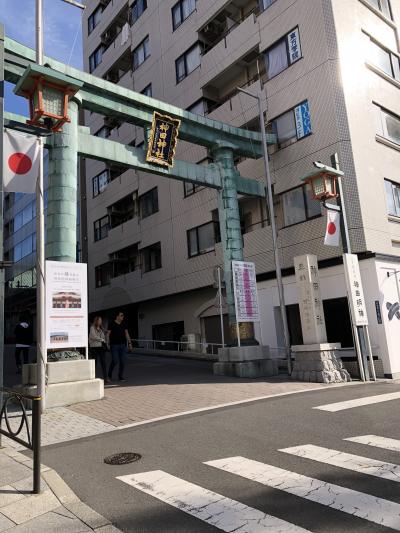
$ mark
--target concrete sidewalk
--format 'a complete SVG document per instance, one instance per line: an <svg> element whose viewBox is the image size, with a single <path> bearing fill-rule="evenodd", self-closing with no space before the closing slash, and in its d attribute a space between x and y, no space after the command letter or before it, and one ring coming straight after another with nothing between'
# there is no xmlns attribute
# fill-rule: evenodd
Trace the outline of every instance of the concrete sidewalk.
<svg viewBox="0 0 400 533"><path fill-rule="evenodd" d="M42 494L32 494L32 459L8 447L0 448L0 532L21 533L77 533L94 531L100 533L118 533L120 530L111 525L109 521L82 502L54 470L44 466L42 468Z"/></svg>

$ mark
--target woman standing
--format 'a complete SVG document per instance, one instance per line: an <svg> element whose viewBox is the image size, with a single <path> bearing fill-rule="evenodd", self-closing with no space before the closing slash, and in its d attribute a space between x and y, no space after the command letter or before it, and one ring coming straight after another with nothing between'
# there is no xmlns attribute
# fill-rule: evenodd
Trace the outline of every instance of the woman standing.
<svg viewBox="0 0 400 533"><path fill-rule="evenodd" d="M106 342L105 333L102 327L102 318L96 315L90 328L89 339L89 343L90 353L91 357L95 359L96 367L99 360L102 371L103 379L106 384L110 382L107 376L105 354Z"/></svg>

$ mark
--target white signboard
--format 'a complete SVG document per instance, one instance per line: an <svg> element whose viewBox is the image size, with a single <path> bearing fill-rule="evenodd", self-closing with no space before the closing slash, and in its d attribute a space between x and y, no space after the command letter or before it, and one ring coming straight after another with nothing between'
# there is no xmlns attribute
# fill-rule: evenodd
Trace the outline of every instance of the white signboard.
<svg viewBox="0 0 400 533"><path fill-rule="evenodd" d="M87 265L81 263L50 261L46 261L46 345L47 349L87 347L88 341L87 285Z"/></svg>
<svg viewBox="0 0 400 533"><path fill-rule="evenodd" d="M236 314L237 322L259 322L260 320L255 269L255 263L238 261L232 261L232 270L234 291Z"/></svg>
<svg viewBox="0 0 400 533"><path fill-rule="evenodd" d="M295 256L294 261L296 283L299 295L299 303L303 340L303 344L319 344L327 342L327 338L325 321L323 307L320 290L320 284L318 268L317 256L308 254L301 256Z"/></svg>
<svg viewBox="0 0 400 533"><path fill-rule="evenodd" d="M354 323L357 326L364 326L368 325L368 320L362 284L357 254L344 254L343 257L345 273L346 287L351 311Z"/></svg>

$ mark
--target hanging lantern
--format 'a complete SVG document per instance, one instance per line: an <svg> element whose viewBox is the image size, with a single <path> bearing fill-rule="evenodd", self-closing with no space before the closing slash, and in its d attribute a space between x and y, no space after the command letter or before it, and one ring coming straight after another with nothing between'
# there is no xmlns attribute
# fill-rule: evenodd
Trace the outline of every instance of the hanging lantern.
<svg viewBox="0 0 400 533"><path fill-rule="evenodd" d="M343 172L316 162L315 164L318 168L300 179L302 181L311 185L313 199L321 201L339 197L336 189L337 179L339 176L343 176Z"/></svg>
<svg viewBox="0 0 400 533"><path fill-rule="evenodd" d="M83 85L83 83L53 70L47 67L31 64L25 72L14 89L14 93L29 99L30 117L29 124L48 129L54 132L61 131L62 127L65 123L70 122L68 115L68 101Z"/></svg>

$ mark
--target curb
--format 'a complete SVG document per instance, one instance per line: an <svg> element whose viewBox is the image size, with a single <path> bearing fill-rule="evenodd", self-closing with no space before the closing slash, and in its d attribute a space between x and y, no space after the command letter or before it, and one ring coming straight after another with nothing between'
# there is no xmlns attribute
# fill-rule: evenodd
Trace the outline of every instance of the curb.
<svg viewBox="0 0 400 533"><path fill-rule="evenodd" d="M80 500L78 497L56 471L44 465L41 465L41 476L47 491L50 489L51 493L55 496L62 506L75 516L75 517L97 533L123 533L119 529L112 525L109 520L102 516ZM23 464L33 470L33 462L31 458L11 448L3 447L0 451L19 463ZM32 493L32 497L40 496ZM46 494L43 489L41 495ZM12 532L12 527L9 531Z"/></svg>

